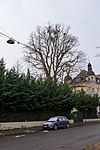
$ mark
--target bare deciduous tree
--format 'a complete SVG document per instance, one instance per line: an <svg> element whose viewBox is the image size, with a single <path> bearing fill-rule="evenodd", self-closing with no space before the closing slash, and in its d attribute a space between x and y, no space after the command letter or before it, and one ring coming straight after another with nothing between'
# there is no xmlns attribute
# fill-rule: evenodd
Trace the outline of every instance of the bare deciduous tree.
<svg viewBox="0 0 100 150"><path fill-rule="evenodd" d="M80 65L82 65L85 60L85 55L82 51L78 51L77 48L78 45L79 47L79 43L77 37L74 36L69 33L69 31L70 27L68 27L61 25L57 24L53 25L49 24L47 26L42 28L43 27L38 26L36 29L36 32L32 33L28 44L26 47L25 52L25 60L33 66L31 67L33 67L38 70L42 73L44 73L47 78L52 78L55 80L57 80L59 78L64 77L65 73L69 74L76 71L78 68L79 70Z"/></svg>

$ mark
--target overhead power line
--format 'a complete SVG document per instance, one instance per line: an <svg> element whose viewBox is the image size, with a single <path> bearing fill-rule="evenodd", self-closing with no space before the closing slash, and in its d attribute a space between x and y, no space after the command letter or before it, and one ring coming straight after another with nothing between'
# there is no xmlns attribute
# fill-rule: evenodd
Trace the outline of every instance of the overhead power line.
<svg viewBox="0 0 100 150"><path fill-rule="evenodd" d="M4 32L9 36L10 36L6 30L4 30L0 25L0 29Z"/></svg>
<svg viewBox="0 0 100 150"><path fill-rule="evenodd" d="M8 38L12 38L11 37L1 32L0 33L0 34Z"/></svg>

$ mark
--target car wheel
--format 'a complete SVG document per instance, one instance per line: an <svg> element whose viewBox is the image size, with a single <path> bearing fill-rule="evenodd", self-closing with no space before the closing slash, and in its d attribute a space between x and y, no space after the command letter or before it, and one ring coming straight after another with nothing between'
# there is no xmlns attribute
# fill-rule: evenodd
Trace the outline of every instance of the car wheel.
<svg viewBox="0 0 100 150"><path fill-rule="evenodd" d="M66 128L69 128L70 127L69 123L67 123Z"/></svg>
<svg viewBox="0 0 100 150"><path fill-rule="evenodd" d="M55 131L56 129L57 131L58 127L55 123L54 128Z"/></svg>

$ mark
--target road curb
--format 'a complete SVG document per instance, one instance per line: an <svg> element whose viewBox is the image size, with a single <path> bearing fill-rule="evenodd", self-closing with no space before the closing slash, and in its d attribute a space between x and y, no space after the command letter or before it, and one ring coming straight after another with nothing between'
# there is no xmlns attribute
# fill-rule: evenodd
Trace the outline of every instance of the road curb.
<svg viewBox="0 0 100 150"><path fill-rule="evenodd" d="M29 128L15 129L5 130L1 130L0 133L0 138L2 136L13 135L22 134L31 133L35 132L42 131L42 127L41 126L39 127L35 127L31 128L33 127ZM100 121L95 121L93 122L77 122L70 124L70 127L74 127L87 125L98 124L100 123Z"/></svg>

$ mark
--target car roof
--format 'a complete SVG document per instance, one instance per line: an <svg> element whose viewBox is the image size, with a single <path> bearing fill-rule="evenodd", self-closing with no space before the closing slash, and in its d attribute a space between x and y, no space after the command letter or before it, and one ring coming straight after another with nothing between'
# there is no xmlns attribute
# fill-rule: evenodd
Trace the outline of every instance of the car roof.
<svg viewBox="0 0 100 150"><path fill-rule="evenodd" d="M66 118L68 117L62 116L54 116L50 118L58 118L62 117Z"/></svg>

